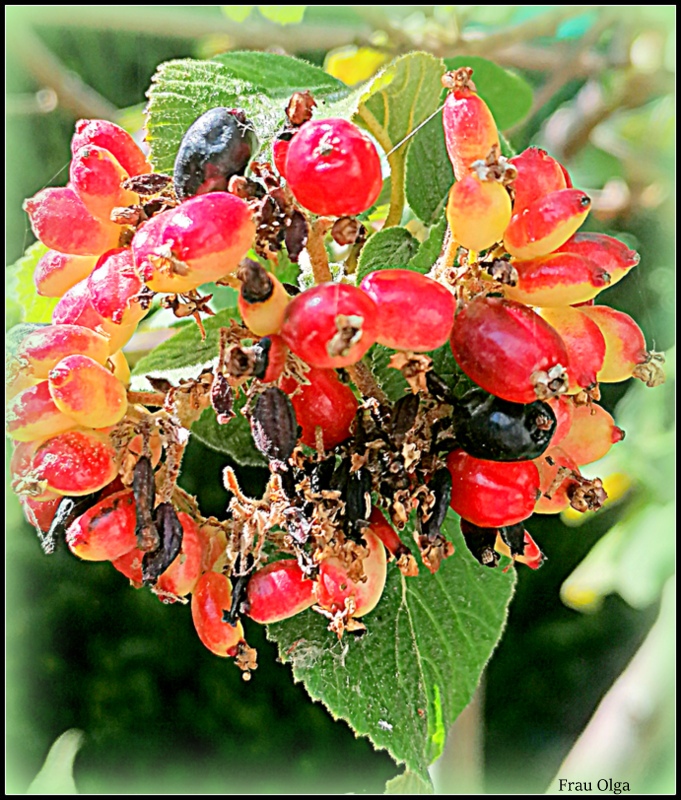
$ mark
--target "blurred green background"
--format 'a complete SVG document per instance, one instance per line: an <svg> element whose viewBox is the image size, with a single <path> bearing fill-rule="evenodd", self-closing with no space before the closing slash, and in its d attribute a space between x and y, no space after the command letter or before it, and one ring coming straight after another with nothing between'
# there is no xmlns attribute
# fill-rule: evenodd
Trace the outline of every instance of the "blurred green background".
<svg viewBox="0 0 681 800"><path fill-rule="evenodd" d="M622 237L642 254L641 264L627 280L601 294L602 301L636 317L652 349L667 351L674 345L674 272L675 12L672 7L556 6L282 6L275 20L271 7L221 6L8 6L6 263L14 262L34 239L20 203L43 187L66 183L74 121L81 117L105 116L137 130L147 89L158 62L179 57L206 57L231 49L265 49L301 56L350 82L366 79L387 59L418 48L443 56L481 55L521 74L536 90L530 118L506 134L517 151L537 143L567 164L576 185L589 191L595 203L587 227ZM133 591L111 565L79 563L63 549L46 558L11 494L7 512L7 790L25 791L56 737L70 727L86 732L74 772L80 792L207 793L382 792L385 781L400 772L390 759L307 699L257 625L247 629L248 641L259 650L259 668L247 685L233 665L209 654L194 635L188 607L162 605L151 594ZM668 705L672 679L669 602L673 608L674 518L674 397L672 380L654 390L620 384L604 387L603 401L629 436L608 461L588 471L611 479L618 500L581 524L555 517L534 517L527 527L550 557L538 574L522 569L505 634L487 670L476 712L456 729L434 776L440 791L544 792L556 774L575 780L591 768L595 776L636 782L631 791L672 791L673 723ZM227 493L203 475L218 475L226 460L192 441L184 467L184 488L198 495L204 514L223 514ZM254 469L245 476L247 491L257 492L265 477ZM619 675L625 685L606 697ZM603 698L607 698L574 748ZM461 758L477 742L470 760Z"/></svg>

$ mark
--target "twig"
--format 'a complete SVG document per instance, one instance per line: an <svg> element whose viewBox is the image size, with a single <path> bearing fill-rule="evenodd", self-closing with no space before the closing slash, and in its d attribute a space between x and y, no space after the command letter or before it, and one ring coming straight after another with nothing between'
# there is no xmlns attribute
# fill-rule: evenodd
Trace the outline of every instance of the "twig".
<svg viewBox="0 0 681 800"><path fill-rule="evenodd" d="M27 27L21 26L8 40L9 46L13 48L15 56L20 60L26 69L41 86L50 88L56 93L61 107L69 111L76 117L90 118L117 119L118 109L83 81L79 76L67 69L37 35Z"/></svg>
<svg viewBox="0 0 681 800"><path fill-rule="evenodd" d="M128 391L127 396L128 402L133 405L138 404L156 407L163 407L165 400L165 394L158 392L148 392Z"/></svg>
<svg viewBox="0 0 681 800"><path fill-rule="evenodd" d="M322 217L314 221L311 226L306 247L309 256L313 274L316 284L326 283L332 281L332 276L329 267L328 257L324 242L325 237L332 225L332 221Z"/></svg>

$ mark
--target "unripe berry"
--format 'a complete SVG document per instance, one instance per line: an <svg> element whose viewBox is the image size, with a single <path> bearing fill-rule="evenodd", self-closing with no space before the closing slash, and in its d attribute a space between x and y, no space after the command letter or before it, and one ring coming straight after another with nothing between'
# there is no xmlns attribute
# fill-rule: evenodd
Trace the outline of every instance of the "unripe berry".
<svg viewBox="0 0 681 800"><path fill-rule="evenodd" d="M190 199L179 206L157 215L139 229L132 242L135 263L147 286L154 291L178 293L196 288L203 283L213 281L235 271L252 244L256 229L248 205L242 199L225 192L213 192Z"/></svg>
<svg viewBox="0 0 681 800"><path fill-rule="evenodd" d="M570 507L570 500L567 494L568 489L574 482L573 476L579 474L579 469L576 461L559 447L552 447L540 458L535 461L540 477L540 487L541 495L534 509L534 513L545 514L558 513Z"/></svg>
<svg viewBox="0 0 681 800"><path fill-rule="evenodd" d="M606 383L623 381L633 376L636 369L647 362L648 356L644 335L637 323L627 314L609 307L596 305L580 307L579 311L586 316L598 326L604 338L606 346L604 359L598 374L598 380Z"/></svg>
<svg viewBox="0 0 681 800"><path fill-rule="evenodd" d="M58 496L53 496L43 501L39 501L34 498L25 496L20 498L20 502L26 518L29 523L34 526L38 532L44 534L48 532L60 504L63 498Z"/></svg>
<svg viewBox="0 0 681 800"><path fill-rule="evenodd" d="M549 398L546 402L552 409L556 417L557 424L551 440L550 446L554 447L565 438L571 427L575 406L571 398L562 395L557 397Z"/></svg>
<svg viewBox="0 0 681 800"><path fill-rule="evenodd" d="M325 283L314 287L294 297L288 305L280 334L292 351L311 366L321 368L335 368L348 366L358 362L376 340L378 331L378 309L373 300L362 290L346 284Z"/></svg>
<svg viewBox="0 0 681 800"><path fill-rule="evenodd" d="M638 253L630 249L621 241L605 234L586 232L578 232L558 248L558 252L578 255L595 263L610 275L610 285L613 285L623 278L629 271L639 263L640 257Z"/></svg>
<svg viewBox="0 0 681 800"><path fill-rule="evenodd" d="M191 608L193 622L198 635L205 647L218 656L225 657L235 655L239 644L243 639L243 629L239 621L235 626L223 621L223 615L230 610L232 599L232 590L230 580L222 573L208 572L201 576L192 595Z"/></svg>
<svg viewBox="0 0 681 800"><path fill-rule="evenodd" d="M135 524L136 526L135 502L132 490L127 489L109 496L94 505L71 524L66 534L66 541L72 553L82 559L90 561L107 561L117 559L136 547Z"/></svg>
<svg viewBox="0 0 681 800"><path fill-rule="evenodd" d="M122 188L121 184L130 177L110 152L94 145L86 145L75 153L70 165L70 184L76 192L89 212L96 218L106 222L110 221L112 209L117 206L128 206L139 202L139 196L133 192Z"/></svg>
<svg viewBox="0 0 681 800"><path fill-rule="evenodd" d="M592 463L605 456L612 446L623 439L626 433L616 425L613 418L603 407L593 403L575 407L570 431L560 444L560 448L580 466Z"/></svg>
<svg viewBox="0 0 681 800"><path fill-rule="evenodd" d="M314 214L334 216L354 215L366 210L377 200L382 188L382 177L380 159L374 145L358 127L345 119L331 118L306 122L290 142L286 159L285 170L286 180L297 201Z"/></svg>
<svg viewBox="0 0 681 800"><path fill-rule="evenodd" d="M161 599L167 598L184 597L193 591L199 579L201 573L204 547L202 538L196 523L188 514L181 512L177 514L183 530L182 543L180 552L170 565L159 577L154 590Z"/></svg>
<svg viewBox="0 0 681 800"><path fill-rule="evenodd" d="M247 585L247 616L262 624L268 624L289 618L312 606L315 601L314 582L305 576L296 559L284 559L267 565L253 573Z"/></svg>
<svg viewBox="0 0 681 800"><path fill-rule="evenodd" d="M544 196L513 215L504 235L504 243L507 251L517 259L532 259L548 255L567 241L579 228L588 214L591 202L589 197L582 191L574 189L563 189Z"/></svg>
<svg viewBox="0 0 681 800"><path fill-rule="evenodd" d="M42 256L37 265L33 276L36 289L38 294L45 297L61 297L69 289L82 280L89 276L97 260L97 256L78 256L59 252L55 250L50 250Z"/></svg>
<svg viewBox="0 0 681 800"><path fill-rule="evenodd" d="M321 428L323 442L325 449L330 449L350 437L350 427L358 408L358 402L350 387L342 383L333 370L312 369L305 375L310 384L301 384L291 377L284 378L281 383L281 388L290 396L297 420L302 429L300 441L310 447L316 447L316 429Z"/></svg>
<svg viewBox="0 0 681 800"><path fill-rule="evenodd" d="M611 276L604 268L595 262L581 255L565 252L556 252L539 258L528 260L511 260L517 274L516 286L504 286L504 295L510 299L529 305L548 307L563 307L593 299L605 288L612 284Z"/></svg>
<svg viewBox="0 0 681 800"><path fill-rule="evenodd" d="M474 298L456 315L450 341L454 356L461 369L483 389L506 400L518 403L530 403L564 391L566 384L565 369L568 365L568 355L559 334L531 309L519 303L491 296Z"/></svg>
<svg viewBox="0 0 681 800"><path fill-rule="evenodd" d="M446 212L448 222L454 239L463 247L474 252L487 249L502 239L511 218L511 202L508 192L501 183L494 181L482 181L475 175L466 175L454 184L449 194Z"/></svg>
<svg viewBox="0 0 681 800"><path fill-rule="evenodd" d="M45 380L20 392L7 404L6 423L6 429L9 436L18 441L29 442L58 434L76 427L79 423L58 408L50 394L48 381Z"/></svg>
<svg viewBox="0 0 681 800"><path fill-rule="evenodd" d="M75 420L78 425L95 428L101 428L114 425L122 419L127 409L127 399L125 387L108 369L87 356L73 355L63 359L49 372L49 390L57 408Z"/></svg>
<svg viewBox="0 0 681 800"><path fill-rule="evenodd" d="M540 316L558 332L564 342L568 355L569 365L568 369L569 383L567 393L574 394L585 388L595 387L597 380L597 375L603 364L606 351L605 340L597 325L579 309L570 307L537 309Z"/></svg>
<svg viewBox="0 0 681 800"><path fill-rule="evenodd" d="M443 75L443 85L451 90L446 99L443 110L443 125L447 149L457 181L468 175L473 162L485 159L493 148L499 148L499 140L496 124L489 108L483 99L478 96L470 78L474 71L468 67Z"/></svg>
<svg viewBox="0 0 681 800"><path fill-rule="evenodd" d="M366 580L357 582L350 579L347 568L337 557L328 558L322 561L319 568L319 576L315 586L315 592L318 604L323 608L333 613L346 610L348 601L352 603L354 609L351 616L360 617L372 611L380 600L385 584L387 572L387 561L385 548L380 540L370 529L366 529L362 535L369 553L362 562L363 572Z"/></svg>
<svg viewBox="0 0 681 800"><path fill-rule="evenodd" d="M76 122L75 133L71 142L71 153L76 154L84 145L95 145L112 153L123 169L131 176L149 173L151 169L144 154L138 146L132 136L119 126L107 120L98 119L90 120L83 119Z"/></svg>
<svg viewBox="0 0 681 800"><path fill-rule="evenodd" d="M517 169L517 176L511 185L514 191L513 211L517 213L531 204L548 194L568 187L563 167L544 150L537 147L530 147L521 153L508 160Z"/></svg>
<svg viewBox="0 0 681 800"><path fill-rule="evenodd" d="M410 270L400 269L386 269L372 272L363 279L360 287L377 305L377 342L393 349L423 352L436 349L447 341L453 323L455 304L455 298L449 290L430 278ZM409 324L404 323L409 318Z"/></svg>
<svg viewBox="0 0 681 800"><path fill-rule="evenodd" d="M250 330L258 336L265 336L279 333L290 298L283 286L276 276L268 272L257 262L245 258L237 272L237 277L242 281L238 301L239 310L245 323Z"/></svg>
<svg viewBox="0 0 681 800"><path fill-rule="evenodd" d="M92 305L97 312L106 320L124 327L138 324L148 311L148 304L141 303L145 287L135 269L132 252L128 247L105 252L99 259L88 279L88 288Z"/></svg>
<svg viewBox="0 0 681 800"><path fill-rule="evenodd" d="M49 248L65 253L84 256L89 255L98 255L104 251L118 246L121 228L116 224L95 219L89 212L73 188L69 186L44 189L24 202L24 209L29 215L32 229L37 238Z"/></svg>
<svg viewBox="0 0 681 800"><path fill-rule="evenodd" d="M531 461L505 463L474 458L461 450L456 450L447 456L447 465L452 476L452 487L451 508L463 518L481 527L497 527L517 524L532 514L539 492L539 475L536 465Z"/></svg>

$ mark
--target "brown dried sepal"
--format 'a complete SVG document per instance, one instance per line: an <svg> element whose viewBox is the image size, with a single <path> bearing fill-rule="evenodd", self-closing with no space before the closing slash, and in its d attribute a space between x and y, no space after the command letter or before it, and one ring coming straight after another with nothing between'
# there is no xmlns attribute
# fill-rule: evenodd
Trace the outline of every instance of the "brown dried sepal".
<svg viewBox="0 0 681 800"><path fill-rule="evenodd" d="M364 318L359 315L344 315L340 314L336 316L335 321L337 332L329 341L326 348L328 355L333 358L346 356L352 347L361 340L363 332L363 326Z"/></svg>
<svg viewBox="0 0 681 800"><path fill-rule="evenodd" d="M418 354L408 351L396 352L390 359L387 367L400 370L411 389L414 394L421 392L426 393L428 389L426 381L426 373L432 368L432 359L427 356L422 354Z"/></svg>
<svg viewBox="0 0 681 800"><path fill-rule="evenodd" d="M573 474L571 481L572 481L566 492L572 508L581 513L589 511L597 511L603 506L608 496L604 489L600 478L590 479L579 476Z"/></svg>
<svg viewBox="0 0 681 800"><path fill-rule="evenodd" d="M334 223L331 229L331 235L334 240L339 246L343 246L355 244L362 232L366 233L363 226L355 217L349 216L345 216L337 219Z"/></svg>
<svg viewBox="0 0 681 800"><path fill-rule="evenodd" d="M662 352L651 351L646 354L646 360L634 368L632 375L645 383L648 387L652 388L661 385L666 381L663 365L665 362L665 357Z"/></svg>
<svg viewBox="0 0 681 800"><path fill-rule="evenodd" d="M171 176L158 173L148 173L131 177L122 182L122 188L128 191L131 191L145 197L151 197L160 193L171 189L173 180Z"/></svg>
<svg viewBox="0 0 681 800"><path fill-rule="evenodd" d="M301 92L295 92L290 99L285 110L286 116L290 124L295 127L299 127L312 118L312 113L317 104L312 95L308 90Z"/></svg>
<svg viewBox="0 0 681 800"><path fill-rule="evenodd" d="M443 560L453 555L455 549L453 544L440 534L434 536L430 535L421 535L415 534L414 537L420 552L422 561L425 567L434 575L439 569Z"/></svg>
<svg viewBox="0 0 681 800"><path fill-rule="evenodd" d="M243 672L242 679L248 682L251 678L251 672L257 669L257 651L242 640L237 646L237 651L235 657L235 663L239 669Z"/></svg>
<svg viewBox="0 0 681 800"><path fill-rule="evenodd" d="M227 424L230 420L236 416L233 407L234 395L233 390L227 379L222 373L218 373L215 377L212 385L210 394L212 407L215 410L218 424Z"/></svg>
<svg viewBox="0 0 681 800"><path fill-rule="evenodd" d="M472 79L473 69L469 67L462 67L455 70L444 73L441 79L442 86L447 89L452 90L456 90L467 89L473 92L477 91L476 87Z"/></svg>
<svg viewBox="0 0 681 800"><path fill-rule="evenodd" d="M564 367L558 363L547 371L537 370L530 377L531 383L533 384L536 396L538 400L546 400L561 394L565 393L568 387L568 377Z"/></svg>

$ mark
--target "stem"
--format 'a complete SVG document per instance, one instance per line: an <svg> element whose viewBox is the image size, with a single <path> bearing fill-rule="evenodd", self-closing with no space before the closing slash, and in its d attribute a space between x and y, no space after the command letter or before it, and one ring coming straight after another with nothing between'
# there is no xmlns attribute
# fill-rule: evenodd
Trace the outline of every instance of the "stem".
<svg viewBox="0 0 681 800"><path fill-rule="evenodd" d="M316 284L326 283L332 281L332 276L329 267L328 257L324 242L325 237L329 230L332 224L330 220L326 218L318 218L311 225L306 247L310 260L314 279Z"/></svg>
<svg viewBox="0 0 681 800"><path fill-rule="evenodd" d="M364 397L373 397L382 404L388 404L389 400L386 394L382 390L368 366L361 361L353 365L345 368L351 379L360 391Z"/></svg>
<svg viewBox="0 0 681 800"><path fill-rule="evenodd" d="M166 396L162 393L158 392L147 392L127 391L127 397L129 404L139 404L147 406L162 407L164 406Z"/></svg>

